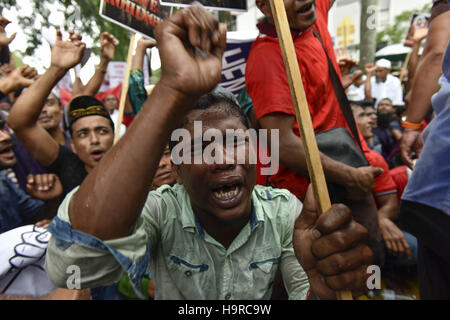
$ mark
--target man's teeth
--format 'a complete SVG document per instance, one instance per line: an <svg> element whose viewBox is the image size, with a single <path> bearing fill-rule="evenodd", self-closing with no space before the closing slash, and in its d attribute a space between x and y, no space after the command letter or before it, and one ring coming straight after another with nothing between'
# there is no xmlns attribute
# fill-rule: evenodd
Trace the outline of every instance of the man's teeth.
<svg viewBox="0 0 450 320"><path fill-rule="evenodd" d="M237 195L239 190L238 186L235 186L234 189L227 192L219 191L215 191L214 193L215 197L221 200L231 199Z"/></svg>

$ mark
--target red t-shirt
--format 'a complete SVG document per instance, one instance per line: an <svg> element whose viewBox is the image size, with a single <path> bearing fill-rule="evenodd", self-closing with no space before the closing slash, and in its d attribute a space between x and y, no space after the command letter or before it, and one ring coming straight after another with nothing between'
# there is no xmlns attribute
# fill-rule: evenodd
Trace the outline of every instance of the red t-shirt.
<svg viewBox="0 0 450 320"><path fill-rule="evenodd" d="M378 167L383 169L384 171L382 174L375 178L374 183L375 181L375 188L373 191L374 196L380 196L395 193L397 192L397 186L390 173L388 165L383 156L372 150L367 147L367 151L363 146L364 154L372 167Z"/></svg>
<svg viewBox="0 0 450 320"><path fill-rule="evenodd" d="M256 115L258 119L270 114L278 112L295 116L290 90L275 28L266 21L258 25L261 33L252 46L247 63L246 72L246 84L248 93L252 99ZM321 43L314 35L311 27L301 34L292 32L294 44L303 82L315 133L321 132L336 127L348 127L335 94L329 74L327 58ZM270 184L276 187L288 189L299 198L304 198L309 182L307 178L291 170L280 164L279 172L269 178ZM317 21L313 28L317 30L323 41L328 54L334 65L335 70L340 74L339 67L336 61L332 41L327 28L330 3L329 0L316 0ZM295 121L293 129L296 135L300 136L297 122Z"/></svg>
<svg viewBox="0 0 450 320"><path fill-rule="evenodd" d="M401 197L408 182L407 166L400 166L390 170L390 174L397 187L397 195L399 202L401 199Z"/></svg>

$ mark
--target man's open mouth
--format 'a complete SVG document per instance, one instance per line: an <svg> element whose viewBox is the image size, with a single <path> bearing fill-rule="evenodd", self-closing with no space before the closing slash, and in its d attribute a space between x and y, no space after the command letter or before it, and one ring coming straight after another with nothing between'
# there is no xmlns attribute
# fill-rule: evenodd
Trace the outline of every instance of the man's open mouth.
<svg viewBox="0 0 450 320"><path fill-rule="evenodd" d="M96 150L92 152L91 151L91 156L97 161L101 160L102 156L103 158L104 152L101 150Z"/></svg>
<svg viewBox="0 0 450 320"><path fill-rule="evenodd" d="M215 201L217 203L222 207L229 208L233 207L239 204L240 202L243 191L243 183L239 178L239 181L237 180L222 183L212 188L212 194Z"/></svg>
<svg viewBox="0 0 450 320"><path fill-rule="evenodd" d="M241 186L237 184L236 185L226 186L222 187L213 191L213 194L217 199L222 200L228 200L232 199L237 196L240 190Z"/></svg>

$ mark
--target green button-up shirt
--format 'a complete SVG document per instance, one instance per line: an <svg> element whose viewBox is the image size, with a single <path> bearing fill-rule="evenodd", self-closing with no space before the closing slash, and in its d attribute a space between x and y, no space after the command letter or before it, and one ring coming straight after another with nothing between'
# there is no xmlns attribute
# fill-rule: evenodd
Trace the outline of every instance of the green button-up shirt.
<svg viewBox="0 0 450 320"><path fill-rule="evenodd" d="M294 255L292 240L295 220L301 212L302 203L288 191L259 186L255 187L252 194L252 214L249 222L226 249L202 228L192 209L189 196L182 185L164 186L155 191L150 192L134 231L130 236L114 240L102 241L90 235L71 229L68 208L76 189L67 195L49 229L52 234L46 260L46 269L51 280L59 286L66 287L67 283L74 280L73 274L67 271L71 265L79 266L81 288L98 286L113 283L118 280L124 269L128 274L136 287L148 264L155 282L155 299L270 299L272 291L272 284L279 267L290 299L305 299L309 286L308 278Z"/></svg>

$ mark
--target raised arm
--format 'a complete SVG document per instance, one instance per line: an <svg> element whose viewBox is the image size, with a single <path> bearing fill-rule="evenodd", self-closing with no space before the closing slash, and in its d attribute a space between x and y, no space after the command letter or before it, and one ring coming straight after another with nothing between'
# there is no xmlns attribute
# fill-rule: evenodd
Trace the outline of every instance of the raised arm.
<svg viewBox="0 0 450 320"><path fill-rule="evenodd" d="M78 76L75 81L73 93L73 97L84 95L94 96L97 93L101 86L109 63L114 57L115 49L119 41L112 35L107 32L103 32L100 36L100 50L101 56L99 65L97 66L94 74L91 78L86 85L83 85L80 78ZM81 40L81 38L77 40Z"/></svg>
<svg viewBox="0 0 450 320"><path fill-rule="evenodd" d="M57 31L57 40L52 50L51 64L48 70L41 76L23 93L20 96L12 108L7 120L8 124L14 131L25 147L40 164L44 166L50 166L58 156L59 146L46 130L38 125L37 121L48 96L52 89L70 68L79 63L82 57L85 44L80 41L62 41L62 35L60 31Z"/></svg>
<svg viewBox="0 0 450 320"><path fill-rule="evenodd" d="M156 45L155 41L144 38L138 40L135 54L132 61L129 89L128 96L130 104L134 113L138 114L142 108L147 98L147 93L144 85L143 72L143 65L145 53L147 49L152 47Z"/></svg>
<svg viewBox="0 0 450 320"><path fill-rule="evenodd" d="M0 78L0 96L1 94L5 95L23 88L29 86L34 83L37 73L35 69L27 65L24 65L14 69L8 76Z"/></svg>
<svg viewBox="0 0 450 320"><path fill-rule="evenodd" d="M438 81L441 74L441 70L443 55L450 38L450 10L433 19L430 25L428 36L424 51L417 68L411 93L411 96L407 111L407 121L411 123L420 123L425 117L427 113L431 108L431 98L434 93L438 91L439 87ZM405 128L400 146L402 159L411 169L413 166L411 153L414 151L419 155L423 145L419 142L420 131Z"/></svg>
<svg viewBox="0 0 450 320"><path fill-rule="evenodd" d="M147 49L156 46L156 44L153 40L147 39L143 37L138 40L136 48L136 52L133 58L132 63L131 70L143 70L143 65L145 53Z"/></svg>
<svg viewBox="0 0 450 320"><path fill-rule="evenodd" d="M162 77L147 100L141 112L125 135L108 153L87 177L73 197L69 210L69 215L73 228L95 236L103 240L119 238L131 234L150 190L154 174L157 169L160 159L171 133L187 113L195 104L201 95L213 89L220 82L222 56L226 43L226 28L218 23L213 16L200 6L194 5L189 8L180 10L176 14L160 23L156 29L156 35L162 63ZM200 54L194 48L199 48L204 52Z"/></svg>
<svg viewBox="0 0 450 320"><path fill-rule="evenodd" d="M375 66L374 68L373 64L366 64L365 69L367 77L366 79L365 86L365 100L371 100L373 99L372 94L372 88L371 79L375 71Z"/></svg>
<svg viewBox="0 0 450 320"><path fill-rule="evenodd" d="M0 49L2 49L4 47L9 45L14 39L16 35L16 33L15 33L8 37L6 34L4 29L10 22L9 20L3 17L0 17Z"/></svg>

